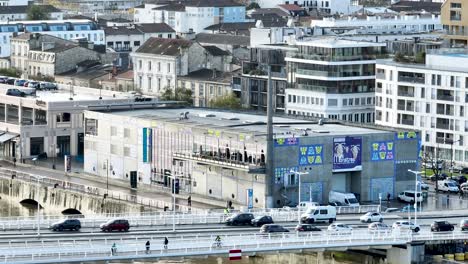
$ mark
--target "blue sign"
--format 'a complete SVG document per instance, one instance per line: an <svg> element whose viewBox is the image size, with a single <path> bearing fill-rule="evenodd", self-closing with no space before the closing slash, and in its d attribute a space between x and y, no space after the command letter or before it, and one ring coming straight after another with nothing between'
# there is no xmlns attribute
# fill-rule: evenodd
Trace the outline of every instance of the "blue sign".
<svg viewBox="0 0 468 264"><path fill-rule="evenodd" d="M274 139L274 146L276 147L293 146L298 145L299 143L299 138L292 137L290 138L278 138Z"/></svg>
<svg viewBox="0 0 468 264"><path fill-rule="evenodd" d="M356 137L346 136L348 137L334 138L333 141L333 172L356 171L362 170L361 158L362 150L362 137Z"/></svg>
<svg viewBox="0 0 468 264"><path fill-rule="evenodd" d="M321 145L315 145L301 146L299 149L299 166L320 165L324 164L323 163L323 145L319 144Z"/></svg>
<svg viewBox="0 0 468 264"><path fill-rule="evenodd" d="M143 162L151 162L152 160L152 129L150 128L143 128L142 134L143 156Z"/></svg>
<svg viewBox="0 0 468 264"><path fill-rule="evenodd" d="M392 141L388 141L384 142L373 142L371 145L371 160L374 161L380 161L393 160L394 158L394 142Z"/></svg>
<svg viewBox="0 0 468 264"><path fill-rule="evenodd" d="M253 189L247 189L247 195L248 195L247 199L248 209L252 209L253 207Z"/></svg>

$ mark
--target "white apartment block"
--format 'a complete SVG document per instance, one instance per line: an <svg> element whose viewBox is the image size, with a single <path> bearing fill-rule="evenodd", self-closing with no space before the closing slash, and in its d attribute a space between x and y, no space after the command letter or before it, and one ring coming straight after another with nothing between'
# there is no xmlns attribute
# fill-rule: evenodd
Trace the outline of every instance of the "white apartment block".
<svg viewBox="0 0 468 264"><path fill-rule="evenodd" d="M257 2L261 8L273 8L278 5L287 4L294 4L300 6L304 8L308 11L317 10L324 13L331 14L351 14L361 9L363 7L357 4L358 1L352 0L255 0L256 4Z"/></svg>
<svg viewBox="0 0 468 264"><path fill-rule="evenodd" d="M457 164L468 165L468 153L467 149L468 127L467 111L468 93L468 55L465 50L445 50L433 51L426 55L426 64L405 64L387 60L378 61L376 67L376 124L380 125L407 129L420 130L422 143L426 155L438 155L440 159L452 160Z"/></svg>
<svg viewBox="0 0 468 264"><path fill-rule="evenodd" d="M425 15L418 15L372 16L368 16L365 18L359 18L352 16L341 18L325 17L320 20L311 20L311 27L332 28L352 28L365 29L367 33L382 34L392 34L397 33L402 34L406 33L423 32L438 31L443 29L440 16L435 14L429 14Z"/></svg>
<svg viewBox="0 0 468 264"><path fill-rule="evenodd" d="M353 41L331 38L321 38L316 40L296 42L297 52L288 52L286 59L288 66L288 89L286 89L286 110L287 114L321 117L346 121L369 123L374 122L374 108L375 68L376 58L383 53L385 44Z"/></svg>

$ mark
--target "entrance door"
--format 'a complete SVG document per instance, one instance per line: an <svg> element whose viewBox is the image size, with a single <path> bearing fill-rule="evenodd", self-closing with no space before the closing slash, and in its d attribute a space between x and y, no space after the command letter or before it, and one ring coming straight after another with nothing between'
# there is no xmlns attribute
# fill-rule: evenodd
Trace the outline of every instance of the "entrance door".
<svg viewBox="0 0 468 264"><path fill-rule="evenodd" d="M79 156L83 156L84 154L84 133L78 133L78 138L77 136L78 141L78 145L77 154Z"/></svg>
<svg viewBox="0 0 468 264"><path fill-rule="evenodd" d="M37 155L38 155L44 152L44 138L42 137L31 137L30 140L30 156Z"/></svg>
<svg viewBox="0 0 468 264"><path fill-rule="evenodd" d="M70 136L57 136L57 145L60 151L59 156L62 157L65 155L70 155Z"/></svg>

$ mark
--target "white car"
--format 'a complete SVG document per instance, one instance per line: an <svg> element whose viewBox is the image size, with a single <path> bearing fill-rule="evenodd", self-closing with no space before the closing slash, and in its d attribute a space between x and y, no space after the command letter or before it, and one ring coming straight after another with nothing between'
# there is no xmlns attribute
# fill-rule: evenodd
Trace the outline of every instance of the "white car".
<svg viewBox="0 0 468 264"><path fill-rule="evenodd" d="M393 223L392 228L394 230L399 230L401 231L406 230L410 230L416 232L416 233L420 231L420 226L411 222L403 220L399 220L401 221L395 221L397 222Z"/></svg>
<svg viewBox="0 0 468 264"><path fill-rule="evenodd" d="M340 223L332 223L334 224L330 224L327 229L329 232L344 233L350 233L353 229L352 227L346 224Z"/></svg>
<svg viewBox="0 0 468 264"><path fill-rule="evenodd" d="M429 184L426 183L422 181L418 181L418 185L420 185L421 190L428 190L429 188Z"/></svg>
<svg viewBox="0 0 468 264"><path fill-rule="evenodd" d="M378 223L372 223L368 225L368 228L369 232L386 232L391 230L391 227L384 223L380 223L376 222Z"/></svg>
<svg viewBox="0 0 468 264"><path fill-rule="evenodd" d="M369 223L374 222L381 222L383 221L383 217L380 213L376 212L369 212L364 215L360 217L360 221L363 222Z"/></svg>

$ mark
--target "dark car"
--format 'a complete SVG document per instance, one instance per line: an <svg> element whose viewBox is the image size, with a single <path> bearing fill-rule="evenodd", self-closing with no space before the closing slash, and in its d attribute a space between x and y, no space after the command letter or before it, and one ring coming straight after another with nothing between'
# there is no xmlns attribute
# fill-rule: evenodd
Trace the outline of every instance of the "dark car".
<svg viewBox="0 0 468 264"><path fill-rule="evenodd" d="M264 225L265 224L272 224L274 223L272 217L270 216L258 216L251 220L251 224L254 226L259 227Z"/></svg>
<svg viewBox="0 0 468 264"><path fill-rule="evenodd" d="M440 174L442 175L438 175L438 179L439 181L442 180L446 179L446 175L444 174ZM430 178L431 181L436 181L436 175L432 175Z"/></svg>
<svg viewBox="0 0 468 264"><path fill-rule="evenodd" d="M434 221L434 222L431 226L431 230L432 232L447 231L453 231L454 229L454 225L451 224L447 221Z"/></svg>
<svg viewBox="0 0 468 264"><path fill-rule="evenodd" d="M42 90L57 90L57 85L53 83L45 82L41 82L39 85L39 89Z"/></svg>
<svg viewBox="0 0 468 264"><path fill-rule="evenodd" d="M451 179L457 183L459 185L463 184L463 183L467 182L467 178L465 176L461 175L459 176L452 176Z"/></svg>
<svg viewBox="0 0 468 264"><path fill-rule="evenodd" d="M37 155L32 155L31 158L33 161L40 160L46 160L47 158L48 157L46 152L42 152L44 153L41 153Z"/></svg>
<svg viewBox="0 0 468 264"><path fill-rule="evenodd" d="M300 224L295 227L295 228L296 231L301 232L320 231L321 231L321 229L313 225L309 224Z"/></svg>
<svg viewBox="0 0 468 264"><path fill-rule="evenodd" d="M290 231L282 226L275 224L265 224L260 228L260 232L263 233L279 233L288 232Z"/></svg>
<svg viewBox="0 0 468 264"><path fill-rule="evenodd" d="M122 219L112 219L114 220L109 220L109 221L100 225L101 230L105 232L108 231L115 231L113 230L122 231L128 231L130 227L128 220Z"/></svg>
<svg viewBox="0 0 468 264"><path fill-rule="evenodd" d="M254 218L253 214L249 213L239 213L227 218L226 220L226 224L235 226L236 225L250 225L252 220Z"/></svg>
<svg viewBox="0 0 468 264"><path fill-rule="evenodd" d="M50 229L54 231L72 230L76 230L76 231L80 230L81 226L81 222L77 219L65 219L58 222L54 223L50 226Z"/></svg>
<svg viewBox="0 0 468 264"><path fill-rule="evenodd" d="M5 83L10 85L14 85L14 84L16 80L17 79L12 78L8 78Z"/></svg>
<svg viewBox="0 0 468 264"><path fill-rule="evenodd" d="M462 168L460 172L463 174L468 174L468 167L463 167L465 168Z"/></svg>

